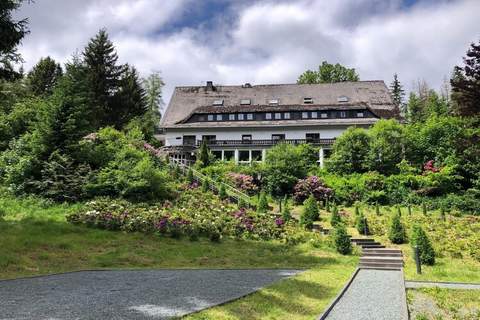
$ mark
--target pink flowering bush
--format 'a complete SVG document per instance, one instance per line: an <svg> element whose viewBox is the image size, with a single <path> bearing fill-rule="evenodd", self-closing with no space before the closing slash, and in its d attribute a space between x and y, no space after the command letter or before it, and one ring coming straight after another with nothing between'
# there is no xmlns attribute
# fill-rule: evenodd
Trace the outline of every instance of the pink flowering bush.
<svg viewBox="0 0 480 320"><path fill-rule="evenodd" d="M424 172L430 172L435 173L440 171L440 168L436 167L435 166L434 160L430 160L425 163L423 168L424 170Z"/></svg>
<svg viewBox="0 0 480 320"><path fill-rule="evenodd" d="M282 220L266 215L258 215L252 211L244 209L239 209L234 205L221 200L212 193L203 193L198 189L192 189L186 188L174 202L165 201L163 205L134 204L127 201L107 198L101 198L88 202L85 210L71 214L67 218L68 222L104 229L131 232L154 233L175 238L186 236L193 240L199 237L206 237L213 241L218 241L225 237L259 240L285 239L286 228L293 228L293 222L289 225Z"/></svg>
<svg viewBox="0 0 480 320"><path fill-rule="evenodd" d="M252 194L258 191L258 187L254 182L254 178L251 176L246 174L231 172L226 174L226 177L228 181L232 183L235 187L249 194Z"/></svg>
<svg viewBox="0 0 480 320"><path fill-rule="evenodd" d="M294 188L294 201L297 203L301 203L305 200L311 195L313 195L317 201L325 200L333 198L334 193L332 189L327 187L324 183L319 177L315 176L310 176L305 179L302 179L298 181Z"/></svg>

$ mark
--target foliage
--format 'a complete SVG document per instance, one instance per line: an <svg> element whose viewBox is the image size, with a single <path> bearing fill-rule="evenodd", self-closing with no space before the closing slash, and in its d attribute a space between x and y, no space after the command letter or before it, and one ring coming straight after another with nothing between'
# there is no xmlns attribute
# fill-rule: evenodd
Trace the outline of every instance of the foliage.
<svg viewBox="0 0 480 320"><path fill-rule="evenodd" d="M347 231L344 225L342 224L338 224L334 229L333 234L333 238L336 250L341 254L346 255L346 254L350 254L352 251L352 247L351 243L350 238L347 233Z"/></svg>
<svg viewBox="0 0 480 320"><path fill-rule="evenodd" d="M420 257L421 264L432 265L435 263L435 253L430 241L427 235L420 225L414 225L413 228L411 238L411 243L413 247L417 246L419 251Z"/></svg>
<svg viewBox="0 0 480 320"><path fill-rule="evenodd" d="M221 184L218 192L218 195L220 199L224 200L228 198L224 184Z"/></svg>
<svg viewBox="0 0 480 320"><path fill-rule="evenodd" d="M365 172L368 168L368 158L370 147L371 139L367 131L361 128L350 127L341 134L335 141L333 148L333 153L326 163L327 167L330 171L345 174L357 172Z"/></svg>
<svg viewBox="0 0 480 320"><path fill-rule="evenodd" d="M312 194L317 201L326 201L333 197L333 193L332 189L328 188L320 178L316 176L310 176L305 179L302 179L298 181L294 188L294 201L297 203L301 203L307 199Z"/></svg>
<svg viewBox="0 0 480 320"><path fill-rule="evenodd" d="M338 210L338 206L337 208L336 204L333 208L331 217L330 222L330 223L332 226L333 227L337 227L341 224L343 224L343 222Z"/></svg>
<svg viewBox="0 0 480 320"><path fill-rule="evenodd" d="M397 165L402 158L403 153L404 129L396 120L390 119L392 120L378 120L369 131L371 138L370 151L369 158L371 163L369 167L383 174L390 174L398 172L398 168Z"/></svg>
<svg viewBox="0 0 480 320"><path fill-rule="evenodd" d="M359 76L356 72L354 68L347 68L343 66L338 63L334 65L327 62L328 61L323 61L321 65L318 67L318 71L314 71L308 70L298 77L297 84L307 84L326 83L330 83L348 81L359 81Z"/></svg>
<svg viewBox="0 0 480 320"><path fill-rule="evenodd" d="M370 230L367 218L362 214L364 213L361 213L356 216L355 226L359 234L366 235L371 235Z"/></svg>
<svg viewBox="0 0 480 320"><path fill-rule="evenodd" d="M406 242L406 232L404 227L400 219L400 215L396 214L395 214L392 220L389 230L388 236L391 242L395 244L401 244Z"/></svg>
<svg viewBox="0 0 480 320"><path fill-rule="evenodd" d="M161 109L164 103L162 99L162 89L165 84L160 76L159 72L154 72L147 77L147 78L142 80L142 84L145 91L145 95L147 110L148 119L153 122L151 126L152 130L158 130L158 126L161 118Z"/></svg>
<svg viewBox="0 0 480 320"><path fill-rule="evenodd" d="M251 175L233 172L230 172L226 174L226 179L234 186L239 189L248 194L253 194L258 190L258 186L255 184L254 179Z"/></svg>
<svg viewBox="0 0 480 320"><path fill-rule="evenodd" d="M63 71L60 64L56 63L55 60L48 56L45 58L41 58L39 62L34 66L27 76L27 79L30 90L34 95L40 96L44 95L48 95L52 93L55 86L58 82L62 76Z"/></svg>
<svg viewBox="0 0 480 320"><path fill-rule="evenodd" d="M456 66L454 69L453 76L451 80L452 92L452 99L454 100L455 112L457 115L468 116L480 115L480 43L476 44L472 43L463 60L465 65L462 67Z"/></svg>
<svg viewBox="0 0 480 320"><path fill-rule="evenodd" d="M304 226L305 228L310 229L313 227L313 223L319 219L319 211L318 207L317 202L313 196L314 195L310 195L304 202L304 206L303 211L300 218L300 224Z"/></svg>
<svg viewBox="0 0 480 320"><path fill-rule="evenodd" d="M292 218L291 210L290 205L288 201L287 195L286 197L285 195L284 204L282 208L281 215L282 213L282 218L285 222L289 222Z"/></svg>
<svg viewBox="0 0 480 320"><path fill-rule="evenodd" d="M393 77L393 80L390 86L390 90L394 104L398 107L402 107L403 105L404 98L405 94L405 89L404 91L403 87L398 79L398 75L395 73Z"/></svg>
<svg viewBox="0 0 480 320"><path fill-rule="evenodd" d="M205 141L202 141L199 152L198 158L199 166L202 167L207 167L210 163L210 159L209 150L207 145Z"/></svg>
<svg viewBox="0 0 480 320"><path fill-rule="evenodd" d="M259 197L259 199L257 207L257 212L260 213L267 213L269 209L269 207L267 197L265 192L263 191L261 191Z"/></svg>

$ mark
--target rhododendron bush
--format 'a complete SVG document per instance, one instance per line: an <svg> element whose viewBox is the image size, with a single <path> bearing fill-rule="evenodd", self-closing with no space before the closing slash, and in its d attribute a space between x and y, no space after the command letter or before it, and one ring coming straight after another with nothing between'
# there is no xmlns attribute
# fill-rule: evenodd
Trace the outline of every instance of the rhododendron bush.
<svg viewBox="0 0 480 320"><path fill-rule="evenodd" d="M332 189L327 187L324 183L319 177L315 176L310 176L305 179L300 179L294 188L294 199L296 203L301 203L311 195L313 195L317 201L326 200L332 198L334 193Z"/></svg>
<svg viewBox="0 0 480 320"><path fill-rule="evenodd" d="M226 174L226 176L227 180L231 182L235 187L249 194L253 194L254 193L258 190L258 186L254 183L254 178L251 176L246 174L231 172Z"/></svg>
<svg viewBox="0 0 480 320"><path fill-rule="evenodd" d="M254 212L244 209L239 209L234 205L220 199L212 193L203 193L198 189L186 186L178 199L174 202L165 201L162 205L133 204L124 200L115 200L107 198L103 198L87 203L87 210L69 215L67 218L69 222L77 224L84 224L88 226L112 230L119 230L131 232L156 233L160 235L175 237L185 236L195 239L202 236L209 238L213 241L217 241L223 237L230 237L259 240L284 239L297 228L293 223L289 224L280 219L268 216L258 215Z"/></svg>

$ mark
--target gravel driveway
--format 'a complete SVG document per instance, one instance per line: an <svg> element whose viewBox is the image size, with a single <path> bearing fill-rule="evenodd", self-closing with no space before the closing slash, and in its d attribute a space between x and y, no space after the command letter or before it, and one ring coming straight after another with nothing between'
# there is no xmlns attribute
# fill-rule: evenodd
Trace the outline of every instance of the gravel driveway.
<svg viewBox="0 0 480 320"><path fill-rule="evenodd" d="M21 319L56 320L83 319L167 319L171 317L183 315L235 299L255 291L280 279L297 274L300 270L150 270L146 271L85 271L30 278L0 281L0 320Z"/></svg>

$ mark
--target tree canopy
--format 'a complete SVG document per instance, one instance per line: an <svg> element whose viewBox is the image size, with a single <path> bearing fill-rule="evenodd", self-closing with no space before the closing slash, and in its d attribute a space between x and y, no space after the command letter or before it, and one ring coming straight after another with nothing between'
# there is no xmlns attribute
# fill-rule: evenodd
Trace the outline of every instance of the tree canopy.
<svg viewBox="0 0 480 320"><path fill-rule="evenodd" d="M359 76L356 72L354 68L348 68L338 63L334 65L327 62L328 61L323 61L321 65L318 67L318 71L307 70L302 74L299 77L297 81L298 84L308 84L329 83L349 81L359 81Z"/></svg>

